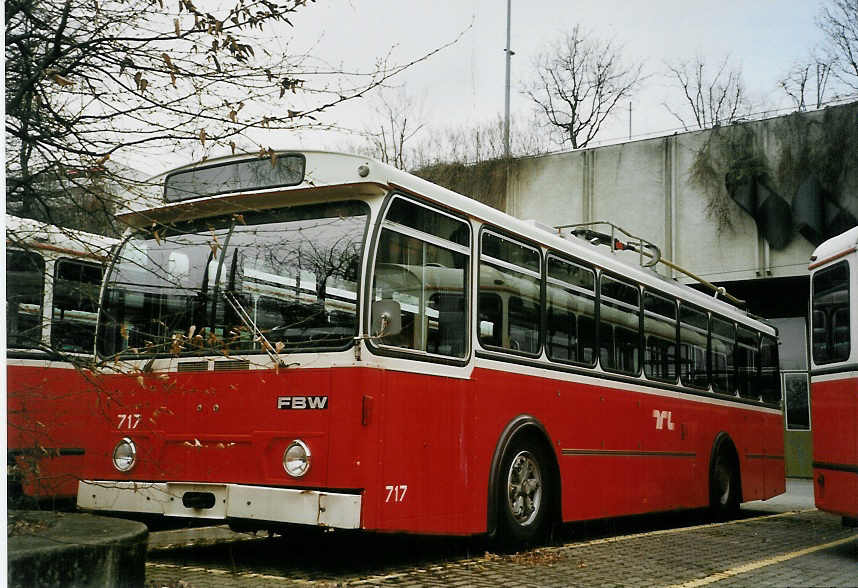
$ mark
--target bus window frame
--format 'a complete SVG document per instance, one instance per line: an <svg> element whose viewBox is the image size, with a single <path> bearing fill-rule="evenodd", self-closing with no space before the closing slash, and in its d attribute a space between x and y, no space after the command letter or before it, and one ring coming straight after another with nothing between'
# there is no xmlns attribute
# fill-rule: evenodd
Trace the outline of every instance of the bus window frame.
<svg viewBox="0 0 858 588"><path fill-rule="evenodd" d="M39 325L39 335L37 339L38 345L50 349L51 322L46 315L46 310L49 301L53 305L53 275L54 260L38 252L36 248L28 248L20 247L7 247L6 251L7 255L16 252L38 257L41 261L42 267L42 277L39 298L39 311L38 315ZM36 354L43 355L47 350L34 345L15 347L9 346L8 333L6 342L7 354ZM51 280L50 296L51 300L47 300L48 288L48 280ZM8 291L9 285L7 281L5 295L8 303Z"/></svg>
<svg viewBox="0 0 858 588"><path fill-rule="evenodd" d="M675 295L669 294L657 289L648 287L644 285L642 289L641 298L641 328L642 340L641 344L642 354L642 373L645 380L664 384L675 385L685 387L680 382L679 359L680 344L679 341L679 300ZM644 297L648 294L672 302L674 309L674 342L675 348L673 365L675 376L672 380L646 376L646 327L645 323L646 315L646 310L644 302Z"/></svg>
<svg viewBox="0 0 858 588"><path fill-rule="evenodd" d="M500 346L484 345L476 336L476 342L482 350L507 354L527 358L541 358L545 347L545 331L544 327L546 310L545 275L545 257L542 246L524 237L491 224L485 223L480 226L476 241L473 247L476 254L473 261L477 264L476 287L476 300L479 300L481 279L483 236L488 232L519 245L528 247L536 251L539 257L540 268L539 272L502 260L505 264L519 268L519 273L531 272L540 274L537 280L540 290L538 299L539 309L539 317L537 323L538 334L537 351L533 352L522 351ZM486 261L487 264L492 265L492 261ZM475 312L479 313L478 305Z"/></svg>
<svg viewBox="0 0 858 588"><path fill-rule="evenodd" d="M363 326L359 330L368 334L363 337L370 352L379 356L420 361L458 367L463 367L468 365L474 352L472 326L476 309L473 299L473 284L470 283L474 272L474 226L469 217L427 200L419 195L400 191L390 191L385 197L378 209L371 233L367 232L367 251L365 257L365 270L362 282L364 290L364 315L358 324ZM465 270L466 321L465 352L461 358L390 345L386 345L368 335L371 331L371 311L373 300L373 280L379 244L387 213L393 202L397 198L464 223L469 230L468 261ZM446 241L445 239L435 236L436 240ZM411 230L421 232L416 229Z"/></svg>
<svg viewBox="0 0 858 588"><path fill-rule="evenodd" d="M615 272L601 268L598 273L596 286L598 295L597 302L596 345L596 353L599 368L607 373L616 374L639 379L643 373L643 336L642 287L640 283L629 279ZM601 362L602 314L602 280L604 276L617 282L636 289L638 293L637 318L637 369L633 372L625 371L614 368L605 367ZM627 303L617 300L616 302L626 305Z"/></svg>
<svg viewBox="0 0 858 588"><path fill-rule="evenodd" d="M761 401L763 396L759 393L762 361L762 340L764 333L741 322L737 322L735 330L734 357L736 397L749 401ZM743 395L741 390L739 370L743 367L738 364L738 351L740 347L740 340L739 331L742 330L752 332L756 341L754 349L756 356L756 361L754 373L749 379L749 388L757 395Z"/></svg>
<svg viewBox="0 0 858 588"><path fill-rule="evenodd" d="M724 397L725 395L714 392L711 385L709 369L709 359L710 329L711 331L710 311L691 302L680 299L678 299L678 311L677 320L679 333L677 354L678 362L678 378L681 386L686 388L711 392L716 397ZM706 316L706 329L705 336L706 344L704 361L706 381L705 385L701 386L689 383L685 381L682 375L682 310L686 306L690 309L703 314Z"/></svg>
<svg viewBox="0 0 858 588"><path fill-rule="evenodd" d="M736 361L737 332L738 328L736 322L714 312L710 312L708 319L707 354L707 366L708 382L712 392L720 396L735 397L739 395L738 380L738 367ZM732 327L732 339L729 346L729 354L732 361L732 367L728 376L728 384L732 378L731 390L726 392L716 389L714 373L715 355L712 342L714 333L713 324L715 320L728 325Z"/></svg>
<svg viewBox="0 0 858 588"><path fill-rule="evenodd" d="M599 273L594 265L553 250L548 250L545 255L543 275L543 334L544 339L543 344L545 355L549 362L592 369L597 366L599 349L598 339L599 303ZM550 350L548 327L548 313L549 309L548 298L549 264L551 257L563 263L577 266L592 273L594 290L591 294L593 299L593 360L589 362L580 362L552 357ZM563 288L572 287L572 291L584 290L579 287L567 283ZM580 337L580 327L576 322L576 346Z"/></svg>
<svg viewBox="0 0 858 588"><path fill-rule="evenodd" d="M852 340L854 335L850 326L848 330L849 338L847 355L843 358L829 359L825 361L818 361L815 350L814 330L817 322L813 319L814 312L814 299L816 279L820 274L826 273L842 266L846 268L846 293L847 309L852 313L852 279L853 269L848 259L843 259L825 267L817 269L811 276L810 283L809 336L809 342L810 354L813 365L826 367L849 362L853 352ZM830 313L824 313L825 320L826 346L826 353L830 356L834 345L834 312Z"/></svg>
<svg viewBox="0 0 858 588"><path fill-rule="evenodd" d="M95 338L97 335L97 318L100 310L101 296L101 286L103 283L105 275L105 270L104 265L97 262L88 261L73 257L60 257L54 260L51 281L52 296L51 298L50 325L49 340L51 348L55 350L60 343L56 339L55 327L58 322L61 322L66 319L59 319L55 316L56 306L56 287L60 280L58 275L62 264L68 263L87 266L97 268L101 275L100 279L95 290L96 296L93 302L95 309L96 321L93 326L92 351L88 353L75 351L62 353L78 355L94 356L96 344Z"/></svg>
<svg viewBox="0 0 858 588"><path fill-rule="evenodd" d="M764 332L760 332L760 345L759 349L760 355L760 363L758 371L758 379L760 383L758 387L759 393L757 402L768 405L779 405L783 410L784 394L783 383L781 375L783 373L780 368L780 356L779 352L780 340L776 333L774 336ZM772 378L778 393L778 397L777 401L768 401L763 393L764 389L763 383L764 381L764 358L763 347L766 340L770 341L774 350L774 364L777 377Z"/></svg>

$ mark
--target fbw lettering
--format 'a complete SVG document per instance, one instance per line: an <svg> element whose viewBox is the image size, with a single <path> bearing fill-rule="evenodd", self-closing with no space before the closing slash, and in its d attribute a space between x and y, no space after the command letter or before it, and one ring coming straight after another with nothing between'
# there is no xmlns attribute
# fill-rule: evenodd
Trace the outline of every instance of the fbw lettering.
<svg viewBox="0 0 858 588"><path fill-rule="evenodd" d="M277 398L277 408L283 410L323 410L327 408L328 396L282 396Z"/></svg>

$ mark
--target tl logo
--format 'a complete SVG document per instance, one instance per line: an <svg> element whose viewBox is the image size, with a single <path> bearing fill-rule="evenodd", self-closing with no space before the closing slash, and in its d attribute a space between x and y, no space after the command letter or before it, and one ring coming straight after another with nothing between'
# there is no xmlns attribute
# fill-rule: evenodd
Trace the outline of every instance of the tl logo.
<svg viewBox="0 0 858 588"><path fill-rule="evenodd" d="M675 426L671 419L673 414L669 411L661 411L657 410L653 410L652 416L656 419L655 428L658 430L663 430L665 427L670 431L674 430Z"/></svg>

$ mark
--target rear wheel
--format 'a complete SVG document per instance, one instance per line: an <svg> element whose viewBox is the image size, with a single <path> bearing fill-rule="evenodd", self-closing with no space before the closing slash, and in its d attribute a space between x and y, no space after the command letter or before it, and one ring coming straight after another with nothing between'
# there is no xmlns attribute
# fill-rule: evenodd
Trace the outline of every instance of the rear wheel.
<svg viewBox="0 0 858 588"><path fill-rule="evenodd" d="M728 452L721 447L717 453L711 467L710 476L710 510L714 519L722 521L732 519L738 514L740 499L740 481L737 465Z"/></svg>
<svg viewBox="0 0 858 588"><path fill-rule="evenodd" d="M505 453L499 473L498 487L499 529L502 546L516 548L544 541L549 521L549 507L552 493L551 472L548 459L543 448L538 444L526 439L514 441Z"/></svg>

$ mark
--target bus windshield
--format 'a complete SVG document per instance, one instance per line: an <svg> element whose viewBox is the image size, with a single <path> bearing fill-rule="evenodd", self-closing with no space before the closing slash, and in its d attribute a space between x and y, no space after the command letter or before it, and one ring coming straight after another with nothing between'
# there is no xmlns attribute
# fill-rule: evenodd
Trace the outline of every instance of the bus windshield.
<svg viewBox="0 0 858 588"><path fill-rule="evenodd" d="M124 243L107 281L99 327L98 348L100 355L188 355L240 353L265 353L263 338L279 351L339 349L349 346L357 332L357 292L361 258L369 208L362 202L342 202L291 207L152 227L134 234Z"/></svg>

